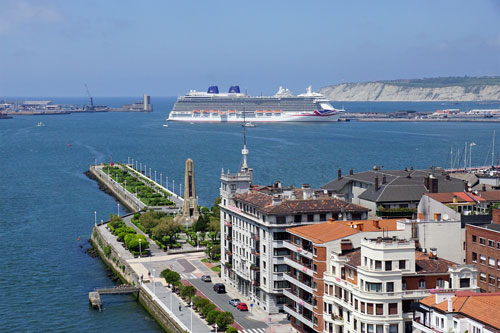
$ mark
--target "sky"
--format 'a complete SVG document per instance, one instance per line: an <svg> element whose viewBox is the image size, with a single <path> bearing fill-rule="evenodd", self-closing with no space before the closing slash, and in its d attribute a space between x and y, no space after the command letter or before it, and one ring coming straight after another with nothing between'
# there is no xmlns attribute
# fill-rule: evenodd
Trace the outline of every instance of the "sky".
<svg viewBox="0 0 500 333"><path fill-rule="evenodd" d="M448 76L469 76L500 75L500 0L439 0L399 1L381 0L256 1L216 0L207 1L131 0L0 0L0 98L11 96L84 96L86 83L94 96L139 96L145 93L155 96L179 96L192 89L206 90L209 85L218 85L221 91L226 91L230 85L238 85L250 94L274 94L281 85L301 94L310 85L316 90L324 86L348 82Z"/></svg>

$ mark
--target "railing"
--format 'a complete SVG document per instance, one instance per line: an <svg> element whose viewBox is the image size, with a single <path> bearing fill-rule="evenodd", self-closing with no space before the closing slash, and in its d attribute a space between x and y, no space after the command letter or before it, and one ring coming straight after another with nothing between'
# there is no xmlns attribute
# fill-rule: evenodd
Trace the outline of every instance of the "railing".
<svg viewBox="0 0 500 333"><path fill-rule="evenodd" d="M291 307L288 305L284 305L283 309L286 312L296 319L297 319L311 328L313 328L312 318L305 317L305 316L297 312Z"/></svg>

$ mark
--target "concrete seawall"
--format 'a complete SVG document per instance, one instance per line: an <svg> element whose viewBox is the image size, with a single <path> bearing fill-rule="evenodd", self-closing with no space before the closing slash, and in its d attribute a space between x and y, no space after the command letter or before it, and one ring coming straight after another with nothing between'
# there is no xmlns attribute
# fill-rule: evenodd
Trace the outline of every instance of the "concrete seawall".
<svg viewBox="0 0 500 333"><path fill-rule="evenodd" d="M129 264L119 256L118 252L111 243L107 242L105 237L102 233L103 225L98 225L93 228L90 242L97 251L102 261L119 277L122 282L137 286L140 288L138 300L148 312L166 332L182 333L189 330L180 322L172 317L167 308L163 307L157 298L148 287L139 283L139 277Z"/></svg>

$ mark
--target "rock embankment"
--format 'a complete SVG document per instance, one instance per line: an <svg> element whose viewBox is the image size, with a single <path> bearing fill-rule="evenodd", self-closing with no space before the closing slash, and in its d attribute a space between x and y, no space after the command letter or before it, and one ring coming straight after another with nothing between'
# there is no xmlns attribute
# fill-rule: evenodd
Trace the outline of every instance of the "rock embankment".
<svg viewBox="0 0 500 333"><path fill-rule="evenodd" d="M365 83L348 83L324 87L318 90L330 100L337 101L412 101L420 102L429 101L487 101L500 100L500 85L484 85L456 86L435 87L431 88L427 87L412 87L396 85L378 82L369 82Z"/></svg>

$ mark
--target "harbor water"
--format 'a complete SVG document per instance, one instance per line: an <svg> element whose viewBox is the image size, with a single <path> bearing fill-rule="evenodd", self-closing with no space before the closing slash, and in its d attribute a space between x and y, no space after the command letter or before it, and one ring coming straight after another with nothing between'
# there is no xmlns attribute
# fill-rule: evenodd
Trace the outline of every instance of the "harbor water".
<svg viewBox="0 0 500 333"><path fill-rule="evenodd" d="M124 212L114 199L98 189L97 184L83 174L96 159L98 163L113 161L127 162L128 158L139 161L165 182L165 176L177 194L184 174L184 162L187 157L194 159L197 191L201 205L210 206L218 195L221 169L237 172L241 161L242 127L237 124L204 124L170 123L168 128L162 126L176 98L152 98L154 113L93 113L47 116L18 116L8 120L0 120L0 151L1 159L0 186L0 251L2 258L0 269L0 313L2 331L109 332L160 331L159 327L131 296L103 296L104 311L100 313L88 307L88 294L93 288L113 285L103 264L85 253L96 212L98 220L105 220L119 209ZM336 177L338 167L346 174L351 167L356 173L377 165L386 169L427 168L432 165L446 167L464 165L463 149L472 142L472 165L491 164L491 146L493 131L500 133L500 123L384 123L340 122L333 123L259 124L256 128L247 128L248 164L254 171L254 183L269 184L279 180L286 185L300 186L304 182L316 187ZM344 103L345 110L353 112L395 111L402 110L430 111L445 108L489 108L493 106L474 103L447 104L439 103ZM135 100L128 98L99 99L100 104L119 106ZM61 103L83 103L77 99L53 99ZM35 126L42 120L44 127Z"/></svg>

